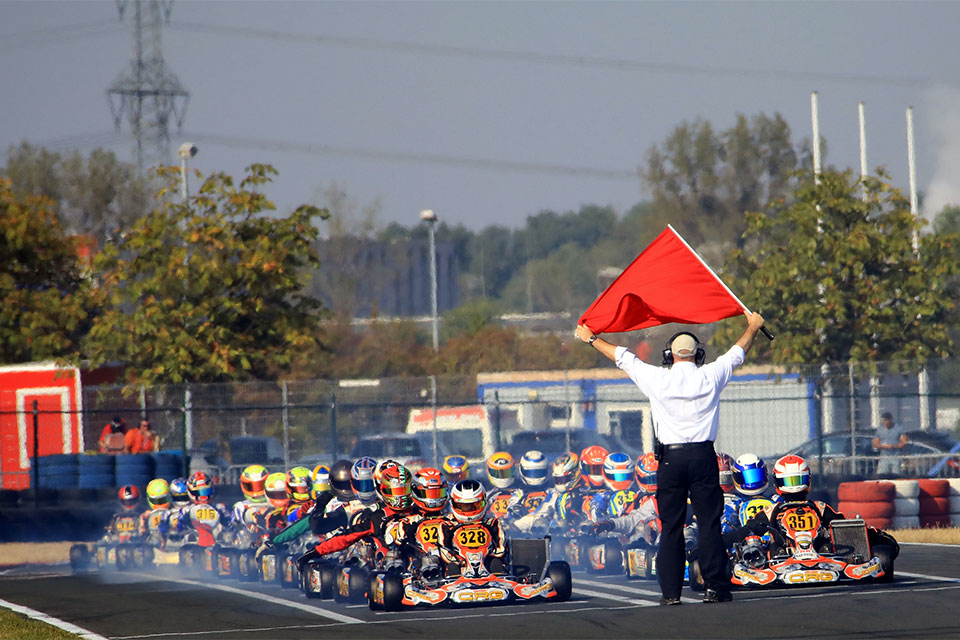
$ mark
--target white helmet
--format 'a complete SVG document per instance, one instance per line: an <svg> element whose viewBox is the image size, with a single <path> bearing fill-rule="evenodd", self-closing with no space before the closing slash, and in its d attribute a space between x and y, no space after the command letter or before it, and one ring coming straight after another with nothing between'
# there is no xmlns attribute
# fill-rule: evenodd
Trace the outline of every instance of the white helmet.
<svg viewBox="0 0 960 640"><path fill-rule="evenodd" d="M456 483L452 489L449 498L452 512L457 521L464 523L476 522L482 519L486 512L486 496L483 486L477 481L473 479L466 479Z"/></svg>
<svg viewBox="0 0 960 640"><path fill-rule="evenodd" d="M541 451L535 450L529 450L522 457L519 464L519 473L522 480L527 486L534 487L539 487L546 484L550 469L549 461Z"/></svg>

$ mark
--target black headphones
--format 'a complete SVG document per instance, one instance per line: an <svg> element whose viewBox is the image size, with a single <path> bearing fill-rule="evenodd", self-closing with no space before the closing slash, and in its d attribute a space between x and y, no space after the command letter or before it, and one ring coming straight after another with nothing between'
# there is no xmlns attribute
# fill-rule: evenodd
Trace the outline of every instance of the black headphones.
<svg viewBox="0 0 960 640"><path fill-rule="evenodd" d="M697 367L701 366L705 359L705 347L693 333L686 331L682 331L671 336L665 345L662 355L662 364L666 366L672 366L674 363L674 356L671 349L671 345L676 338L682 335L689 335L695 340L695 347L694 360Z"/></svg>

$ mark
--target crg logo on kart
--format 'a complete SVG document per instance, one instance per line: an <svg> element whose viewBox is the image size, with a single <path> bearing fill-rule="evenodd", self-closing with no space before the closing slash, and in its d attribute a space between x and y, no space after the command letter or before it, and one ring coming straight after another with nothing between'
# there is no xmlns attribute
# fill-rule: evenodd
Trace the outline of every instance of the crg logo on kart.
<svg viewBox="0 0 960 640"><path fill-rule="evenodd" d="M487 588L483 589L464 590L450 595L454 601L460 603L471 603L482 602L499 601L507 599L508 595L505 590L498 588Z"/></svg>
<svg viewBox="0 0 960 640"><path fill-rule="evenodd" d="M548 595L553 589L553 584L549 581L544 581L539 584L533 585L527 585L521 586L516 589L516 593L523 598L531 598L540 595Z"/></svg>
<svg viewBox="0 0 960 640"><path fill-rule="evenodd" d="M793 584L835 582L839 577L837 573L832 571L810 570L804 571L792 571L784 574L782 578L785 583Z"/></svg>
<svg viewBox="0 0 960 640"><path fill-rule="evenodd" d="M882 570L879 559L875 558L871 560L871 561L861 565L848 567L845 572L849 576L856 579L860 579L871 575L875 573L882 574Z"/></svg>

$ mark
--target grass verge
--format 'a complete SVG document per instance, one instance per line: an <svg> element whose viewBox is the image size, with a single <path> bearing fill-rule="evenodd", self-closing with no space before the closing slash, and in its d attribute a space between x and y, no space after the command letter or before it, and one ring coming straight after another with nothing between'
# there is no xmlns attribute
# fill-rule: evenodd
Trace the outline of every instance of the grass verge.
<svg viewBox="0 0 960 640"><path fill-rule="evenodd" d="M31 619L26 616L16 612L0 607L0 637L21 640L76 640L79 636L67 632L44 622Z"/></svg>

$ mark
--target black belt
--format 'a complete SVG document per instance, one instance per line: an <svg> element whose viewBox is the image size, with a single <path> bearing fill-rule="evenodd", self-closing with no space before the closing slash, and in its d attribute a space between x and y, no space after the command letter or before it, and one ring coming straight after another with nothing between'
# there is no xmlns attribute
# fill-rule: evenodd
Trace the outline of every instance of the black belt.
<svg viewBox="0 0 960 640"><path fill-rule="evenodd" d="M680 443L664 444L663 446L665 450L694 450L704 448L714 449L714 441L706 441L704 442Z"/></svg>

